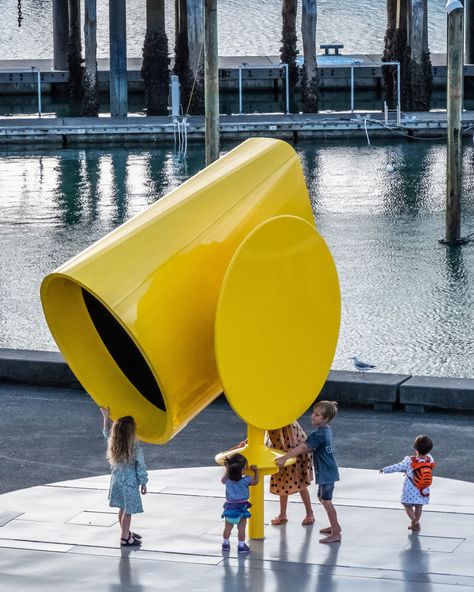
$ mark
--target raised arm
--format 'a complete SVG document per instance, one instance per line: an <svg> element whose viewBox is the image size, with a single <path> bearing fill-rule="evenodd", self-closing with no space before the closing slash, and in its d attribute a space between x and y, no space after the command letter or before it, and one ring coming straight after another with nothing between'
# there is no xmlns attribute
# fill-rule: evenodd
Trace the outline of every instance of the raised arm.
<svg viewBox="0 0 474 592"><path fill-rule="evenodd" d="M259 480L259 470L257 466L255 465L251 465L250 468L252 470L253 474L252 480L250 484L253 485L254 485L258 484Z"/></svg>
<svg viewBox="0 0 474 592"><path fill-rule="evenodd" d="M312 450L310 446L306 443L302 443L295 448L291 449L284 455L276 459L275 462L277 466L282 467L288 459L296 457L304 453L311 452Z"/></svg>
<svg viewBox="0 0 474 592"><path fill-rule="evenodd" d="M100 410L103 417L103 430L104 436L109 433L112 425L112 421L110 417L110 408L100 407Z"/></svg>

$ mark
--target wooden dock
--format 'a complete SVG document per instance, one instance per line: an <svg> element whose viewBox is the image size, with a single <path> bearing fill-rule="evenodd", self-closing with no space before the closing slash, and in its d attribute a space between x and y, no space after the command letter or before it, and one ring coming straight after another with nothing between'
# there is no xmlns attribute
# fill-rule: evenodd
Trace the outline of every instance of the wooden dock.
<svg viewBox="0 0 474 592"><path fill-rule="evenodd" d="M386 123L381 113L365 113L339 112L338 113L296 114L221 115L220 120L220 134L223 139L235 140L255 136L275 137L294 141L305 138L322 139L360 137L417 138L445 138L447 125L446 112L412 113L402 113L399 127L394 120ZM0 144L6 146L32 144L64 146L89 144L173 142L178 133L177 123L170 117L136 117L123 118L100 117L96 118L0 118ZM191 116L185 121L187 140L203 140L205 133L204 117ZM466 135L474 130L474 112L464 112L463 117L463 130Z"/></svg>

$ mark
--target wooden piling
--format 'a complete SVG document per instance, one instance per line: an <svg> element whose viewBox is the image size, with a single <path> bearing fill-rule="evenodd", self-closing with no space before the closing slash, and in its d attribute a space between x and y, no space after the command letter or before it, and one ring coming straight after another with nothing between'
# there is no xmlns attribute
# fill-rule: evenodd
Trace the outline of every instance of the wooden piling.
<svg viewBox="0 0 474 592"><path fill-rule="evenodd" d="M195 76L203 61L204 27L204 7L203 0L187 0L188 12L188 36L189 52L190 66Z"/></svg>
<svg viewBox="0 0 474 592"><path fill-rule="evenodd" d="M317 0L303 0L302 7L302 24L301 28L302 34L304 59L303 74L301 85L302 99L302 110L305 112L317 112L319 104L318 79L317 75L316 52L317 7Z"/></svg>
<svg viewBox="0 0 474 592"><path fill-rule="evenodd" d="M465 56L464 56L466 64L474 64L474 0L464 0L465 24Z"/></svg>
<svg viewBox="0 0 474 592"><path fill-rule="evenodd" d="M165 0L146 0L146 32L143 49L143 56L141 74L144 81L147 115L168 115L169 80L169 71L168 40L165 25Z"/></svg>
<svg viewBox="0 0 474 592"><path fill-rule="evenodd" d="M68 0L69 33L68 42L67 60L69 75L69 90L71 98L76 101L82 100L83 92L82 80L83 76L82 57L81 28L81 13L80 0Z"/></svg>
<svg viewBox="0 0 474 592"><path fill-rule="evenodd" d="M463 6L459 0L449 0L446 6L448 15L447 16L447 115L448 120L447 153L447 179L446 202L446 234L444 243L448 245L460 244L461 210L462 168L462 147L461 128L463 93L463 74L464 14Z"/></svg>
<svg viewBox="0 0 474 592"><path fill-rule="evenodd" d="M126 29L126 0L116 0L109 6L109 28L110 60L110 109L112 117L126 117L128 112L127 70Z"/></svg>
<svg viewBox="0 0 474 592"><path fill-rule="evenodd" d="M288 64L289 91L290 99L290 112L294 112L296 109L294 102L294 95L295 89L298 79L298 71L296 63L296 58L298 53L297 48L296 21L298 0L283 0L282 5L282 46L280 52L280 58L282 63Z"/></svg>
<svg viewBox="0 0 474 592"><path fill-rule="evenodd" d="M84 92L82 103L81 115L86 116L97 116L99 109L99 98L97 74L97 0L84 0L84 33L85 55L84 80L83 82Z"/></svg>
<svg viewBox="0 0 474 592"><path fill-rule="evenodd" d="M204 56L205 104L205 145L206 165L210 164L219 158L219 101L218 66L217 0L205 0L205 35Z"/></svg>
<svg viewBox="0 0 474 592"><path fill-rule="evenodd" d="M63 0L53 0L53 67L57 70L67 70L67 64L68 36L69 34L69 22L68 3Z"/></svg>
<svg viewBox="0 0 474 592"><path fill-rule="evenodd" d="M427 13L427 0L411 0L410 4L409 31L410 61L410 72L411 82L410 95L411 99L408 106L413 111L430 111L432 87L432 70L428 44Z"/></svg>

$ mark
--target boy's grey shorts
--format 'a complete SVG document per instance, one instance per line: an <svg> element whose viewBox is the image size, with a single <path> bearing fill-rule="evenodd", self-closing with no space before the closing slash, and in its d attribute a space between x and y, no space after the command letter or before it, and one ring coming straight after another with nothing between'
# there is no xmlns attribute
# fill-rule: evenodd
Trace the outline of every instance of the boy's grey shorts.
<svg viewBox="0 0 474 592"><path fill-rule="evenodd" d="M325 484L319 484L317 494L318 498L327 501L331 501L333 497L333 493L335 485L334 483L329 483Z"/></svg>

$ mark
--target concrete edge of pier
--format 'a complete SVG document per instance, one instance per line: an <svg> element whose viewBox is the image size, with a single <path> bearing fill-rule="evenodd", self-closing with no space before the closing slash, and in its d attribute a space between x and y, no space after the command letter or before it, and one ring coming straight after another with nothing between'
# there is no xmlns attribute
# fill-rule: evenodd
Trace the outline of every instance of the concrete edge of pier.
<svg viewBox="0 0 474 592"><path fill-rule="evenodd" d="M331 370L319 398L334 400L347 406L373 406L376 411L388 411L403 408L408 412L422 413L429 409L441 409L474 412L474 379L466 378L426 376L415 376L408 374L366 373L351 371ZM79 392L83 392L81 385L59 352L30 350L0 349L0 382L75 389Z"/></svg>

